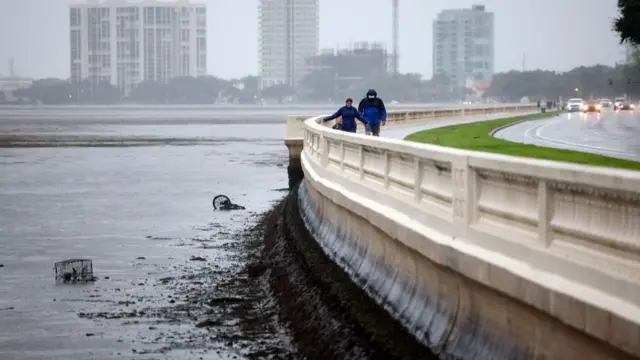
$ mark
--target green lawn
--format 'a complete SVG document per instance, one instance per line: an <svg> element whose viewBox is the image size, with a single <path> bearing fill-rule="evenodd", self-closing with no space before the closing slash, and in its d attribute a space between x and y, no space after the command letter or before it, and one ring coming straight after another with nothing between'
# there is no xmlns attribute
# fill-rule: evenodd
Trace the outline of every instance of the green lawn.
<svg viewBox="0 0 640 360"><path fill-rule="evenodd" d="M507 141L493 137L488 133L497 128L512 123L524 120L532 120L556 116L558 112L548 112L472 123L449 126L417 132L407 136L404 140L469 150L503 154L507 155L559 161L581 164L636 170L640 170L640 162L618 159L600 155L582 152L538 146Z"/></svg>

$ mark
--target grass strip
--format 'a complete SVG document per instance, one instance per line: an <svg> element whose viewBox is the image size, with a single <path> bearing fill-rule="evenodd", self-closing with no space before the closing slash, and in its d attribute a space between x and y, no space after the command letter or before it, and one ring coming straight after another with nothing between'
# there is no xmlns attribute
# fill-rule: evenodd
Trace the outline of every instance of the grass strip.
<svg viewBox="0 0 640 360"><path fill-rule="evenodd" d="M571 150L553 148L507 141L489 135L494 129L521 121L548 118L559 115L559 112L548 112L470 123L443 127L421 131L408 135L404 140L416 142L468 150L501 154L513 156L525 157L597 166L616 168L640 171L640 162L609 157L601 155Z"/></svg>

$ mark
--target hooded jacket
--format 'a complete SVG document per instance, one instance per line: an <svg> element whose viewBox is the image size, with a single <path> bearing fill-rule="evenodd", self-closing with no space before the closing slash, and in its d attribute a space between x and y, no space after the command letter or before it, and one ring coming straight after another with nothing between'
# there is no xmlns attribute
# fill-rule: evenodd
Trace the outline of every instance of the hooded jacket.
<svg viewBox="0 0 640 360"><path fill-rule="evenodd" d="M377 97L377 93L373 90L370 90L365 98L362 99L358 107L358 110L361 114L364 119L369 123L378 123L381 121L386 121L387 114L385 106L383 100Z"/></svg>

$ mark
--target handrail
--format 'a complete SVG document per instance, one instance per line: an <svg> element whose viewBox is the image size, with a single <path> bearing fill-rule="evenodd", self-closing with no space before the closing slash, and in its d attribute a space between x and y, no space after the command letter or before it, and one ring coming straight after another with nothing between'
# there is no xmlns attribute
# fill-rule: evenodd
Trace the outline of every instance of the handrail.
<svg viewBox="0 0 640 360"><path fill-rule="evenodd" d="M391 125L415 122L436 121L444 120L457 117L485 115L500 113L533 111L537 110L535 104L502 104L493 106L472 106L453 108L437 108L421 110L394 110L388 111L387 118L387 122ZM302 123L310 117L307 116L293 115L288 117L286 140L302 139Z"/></svg>

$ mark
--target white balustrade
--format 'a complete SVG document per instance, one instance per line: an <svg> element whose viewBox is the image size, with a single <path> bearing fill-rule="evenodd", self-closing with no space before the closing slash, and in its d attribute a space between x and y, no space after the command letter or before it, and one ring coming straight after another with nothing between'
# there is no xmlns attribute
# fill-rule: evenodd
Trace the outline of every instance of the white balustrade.
<svg viewBox="0 0 640 360"><path fill-rule="evenodd" d="M389 125L417 122L436 121L449 119L453 117L475 116L486 114L526 112L536 110L536 104L510 104L512 105L488 106L471 106L456 108L439 108L423 110L412 110L400 111L392 110L388 111L387 120ZM286 140L290 141L302 138L302 123L309 117L293 115L288 117Z"/></svg>
<svg viewBox="0 0 640 360"><path fill-rule="evenodd" d="M320 125L320 116L304 121L302 167L340 191L366 198L375 204L426 228L446 235L451 240L483 248L503 259L514 259L534 270L551 274L595 291L603 296L590 295L582 300L598 308L605 308L635 324L640 324L640 200L640 172L629 171L483 153L383 138L367 137L334 130ZM463 110L438 109L394 114L393 119L419 118L457 113ZM575 291L556 284L546 284L563 293ZM464 110L502 112L515 110L505 108L488 110L484 108ZM579 293L571 293L577 298L584 297Z"/></svg>

